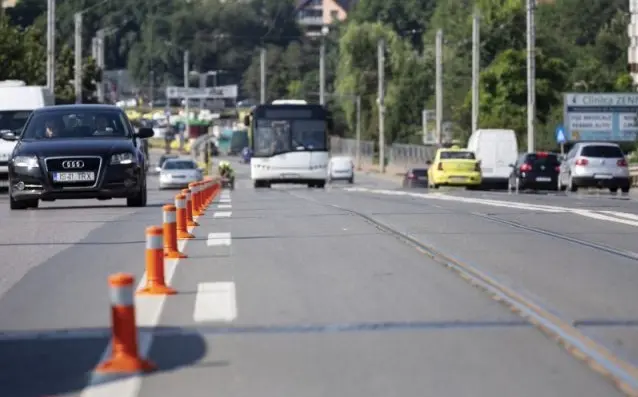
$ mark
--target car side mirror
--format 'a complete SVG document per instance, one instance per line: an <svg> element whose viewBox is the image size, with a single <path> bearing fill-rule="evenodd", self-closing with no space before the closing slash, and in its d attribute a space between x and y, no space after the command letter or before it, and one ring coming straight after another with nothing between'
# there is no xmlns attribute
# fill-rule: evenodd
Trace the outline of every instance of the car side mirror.
<svg viewBox="0 0 638 397"><path fill-rule="evenodd" d="M1 130L0 133L2 139L8 141L15 141L19 138L10 130Z"/></svg>
<svg viewBox="0 0 638 397"><path fill-rule="evenodd" d="M509 167L513 168L516 166L513 164L509 164Z"/></svg>
<svg viewBox="0 0 638 397"><path fill-rule="evenodd" d="M243 121L244 125L249 126L250 126L250 116L246 115L245 115L243 119Z"/></svg>
<svg viewBox="0 0 638 397"><path fill-rule="evenodd" d="M154 131L152 128L146 127L141 127L136 134L137 137L141 139L145 139L152 138L154 135Z"/></svg>

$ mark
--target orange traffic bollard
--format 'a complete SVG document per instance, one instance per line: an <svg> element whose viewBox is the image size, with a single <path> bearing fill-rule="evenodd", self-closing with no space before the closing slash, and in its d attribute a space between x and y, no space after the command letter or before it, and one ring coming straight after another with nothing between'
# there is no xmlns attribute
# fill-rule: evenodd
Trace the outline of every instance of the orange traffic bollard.
<svg viewBox="0 0 638 397"><path fill-rule="evenodd" d="M186 204L187 226L190 227L194 227L199 226L199 224L193 220L192 203L192 199L191 190L189 189L184 189L180 192L186 197Z"/></svg>
<svg viewBox="0 0 638 397"><path fill-rule="evenodd" d="M162 227L154 226L146 228L146 286L137 292L137 294L146 295L172 295L178 292L165 284L163 231Z"/></svg>
<svg viewBox="0 0 638 397"><path fill-rule="evenodd" d="M196 237L189 233L187 228L188 226L187 216L187 212L186 195L180 194L175 197L176 217L176 225L177 239L192 239Z"/></svg>
<svg viewBox="0 0 638 397"><path fill-rule="evenodd" d="M110 291L111 317L112 327L111 348L112 346L111 357L98 365L95 371L99 373L132 373L147 372L156 369L155 364L138 356L138 333L136 323L133 293L134 277L129 274L120 273L109 276L108 280Z"/></svg>
<svg viewBox="0 0 638 397"><path fill-rule="evenodd" d="M189 184L189 189L191 190L192 206L192 211L193 217L197 217L201 215L201 213L199 210L201 203L200 187L199 182L196 182Z"/></svg>
<svg viewBox="0 0 638 397"><path fill-rule="evenodd" d="M212 200L212 191L213 187L212 180L211 178L207 178L205 184L206 182L206 197L205 204L206 206L210 205L210 204Z"/></svg>
<svg viewBox="0 0 638 397"><path fill-rule="evenodd" d="M177 224L177 210L175 205L163 205L163 229L164 251L164 256L171 259L184 258L188 256L180 252L179 252L177 244L178 235Z"/></svg>
<svg viewBox="0 0 638 397"><path fill-rule="evenodd" d="M211 190L211 185L209 177L204 180L204 187L205 191L204 200L204 206L206 206L206 207L210 204Z"/></svg>

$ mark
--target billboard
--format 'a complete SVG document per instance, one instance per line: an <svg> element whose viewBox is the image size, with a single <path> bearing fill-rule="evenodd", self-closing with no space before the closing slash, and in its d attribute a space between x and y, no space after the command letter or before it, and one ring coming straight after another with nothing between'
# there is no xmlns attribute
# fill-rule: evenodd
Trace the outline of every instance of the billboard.
<svg viewBox="0 0 638 397"><path fill-rule="evenodd" d="M170 86L166 88L166 97L169 98L199 98L203 99L208 98L222 99L227 98L232 99L236 99L238 94L238 85L229 85L227 86L222 86L202 88L196 88L192 87L188 88L184 87Z"/></svg>
<svg viewBox="0 0 638 397"><path fill-rule="evenodd" d="M620 142L635 141L638 133L638 93L564 93L564 137L567 142L588 141L601 141Z"/></svg>

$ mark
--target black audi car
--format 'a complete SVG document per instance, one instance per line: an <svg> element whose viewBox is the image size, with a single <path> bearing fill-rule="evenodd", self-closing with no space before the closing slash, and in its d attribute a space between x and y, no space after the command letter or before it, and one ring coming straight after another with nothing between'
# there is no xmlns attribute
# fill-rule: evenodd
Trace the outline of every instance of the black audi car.
<svg viewBox="0 0 638 397"><path fill-rule="evenodd" d="M97 199L126 198L128 206L141 207L147 204L146 160L140 144L141 140L152 137L154 131L150 128L141 128L136 132L126 115L120 108L108 105L63 105L46 107L33 111L19 135L5 133L1 139L18 142L8 162L10 208L15 210L37 207L40 200L51 201L58 199Z"/></svg>

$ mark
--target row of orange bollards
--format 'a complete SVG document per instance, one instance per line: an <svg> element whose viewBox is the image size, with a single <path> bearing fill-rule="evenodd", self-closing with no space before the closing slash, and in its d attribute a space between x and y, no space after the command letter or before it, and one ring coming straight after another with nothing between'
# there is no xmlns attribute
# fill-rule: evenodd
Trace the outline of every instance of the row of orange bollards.
<svg viewBox="0 0 638 397"><path fill-rule="evenodd" d="M185 254L179 251L178 241L196 238L188 229L199 225L194 219L203 215L207 207L215 198L221 189L220 183L212 178L207 178L203 181L189 184L188 188L181 191L175 198L174 203L163 206L163 227L151 226L146 229L146 285L135 294L142 295L175 295L177 291L166 285L164 271L164 258L175 259L188 258ZM134 301L134 275L119 273L109 277L112 330L111 346L112 350L110 358L98 365L96 373L134 373L150 371L156 368L154 364L140 357L138 350L138 332L136 323Z"/></svg>

